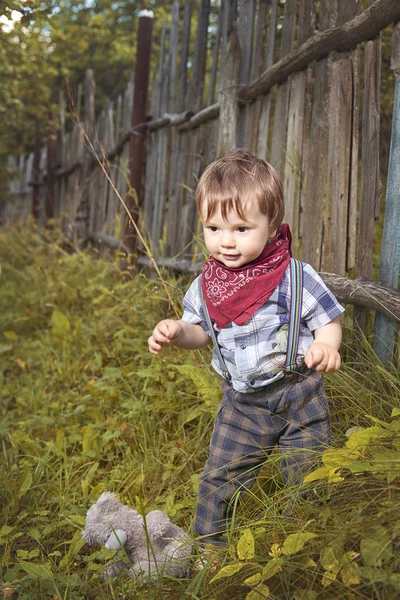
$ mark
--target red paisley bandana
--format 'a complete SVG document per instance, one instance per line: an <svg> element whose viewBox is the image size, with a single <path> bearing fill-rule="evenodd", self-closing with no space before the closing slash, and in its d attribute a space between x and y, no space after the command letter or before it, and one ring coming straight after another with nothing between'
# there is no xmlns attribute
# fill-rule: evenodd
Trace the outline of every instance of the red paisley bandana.
<svg viewBox="0 0 400 600"><path fill-rule="evenodd" d="M270 241L258 258L242 267L230 268L211 256L203 266L202 285L202 290L211 319L221 328L232 322L238 325L244 325L250 318L268 299L281 280L289 263L291 254L291 234L288 224L282 224L278 235Z"/></svg>

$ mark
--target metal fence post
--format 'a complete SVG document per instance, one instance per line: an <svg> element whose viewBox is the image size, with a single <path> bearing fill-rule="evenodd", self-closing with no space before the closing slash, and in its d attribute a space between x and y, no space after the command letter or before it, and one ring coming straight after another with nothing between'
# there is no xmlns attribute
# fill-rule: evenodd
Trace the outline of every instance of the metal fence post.
<svg viewBox="0 0 400 600"><path fill-rule="evenodd" d="M138 242L136 230L131 220L138 226L140 210L143 199L143 183L145 152L145 143L146 125L138 126L146 121L150 66L153 20L154 16L152 11L144 10L139 13L139 23L137 45L137 51L134 82L134 90L131 125L135 130L131 133L129 151L130 187L127 195L126 202L131 218L126 218L124 230L123 243L131 256L131 264L136 264L137 258L137 246Z"/></svg>

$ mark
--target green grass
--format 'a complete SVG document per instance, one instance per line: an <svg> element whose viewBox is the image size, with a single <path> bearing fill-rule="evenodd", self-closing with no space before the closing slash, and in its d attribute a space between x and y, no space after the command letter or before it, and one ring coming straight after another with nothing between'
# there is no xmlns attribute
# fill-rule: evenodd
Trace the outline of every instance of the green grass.
<svg viewBox="0 0 400 600"><path fill-rule="evenodd" d="M209 350L193 353L173 349L154 359L147 351L147 339L158 319L173 313L162 284L144 274L126 280L115 261L102 259L85 252L75 253L57 231L14 230L0 235L0 354L1 358L0 483L0 546L1 568L0 595L29 600L39 599L170 598L305 599L396 599L400 593L400 422L396 409L400 408L399 374L381 367L366 340L361 341L366 356L362 364L352 364L349 351L342 371L326 378L332 413L334 448L323 456L323 471L301 487L282 488L276 454L271 455L255 486L235 513L241 525L232 530L228 552L221 552L218 566L193 574L190 579L176 580L166 577L143 589L125 575L103 584L99 575L109 552L84 545L80 535L86 511L104 489L115 492L123 502L139 510L162 509L178 524L190 531L195 504L197 479L206 458L212 425L220 396L218 379L208 367ZM168 278L166 282L178 309L188 281ZM344 433L354 426L359 428L349 439Z"/></svg>

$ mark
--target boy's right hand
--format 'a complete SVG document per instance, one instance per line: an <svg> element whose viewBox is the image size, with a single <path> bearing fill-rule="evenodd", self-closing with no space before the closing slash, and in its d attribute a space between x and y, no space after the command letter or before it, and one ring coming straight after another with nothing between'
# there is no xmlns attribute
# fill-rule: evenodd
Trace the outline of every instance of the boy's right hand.
<svg viewBox="0 0 400 600"><path fill-rule="evenodd" d="M166 319L159 322L154 329L152 335L148 339L149 351L156 356L163 347L172 343L179 337L182 329L181 323L178 321L170 319Z"/></svg>

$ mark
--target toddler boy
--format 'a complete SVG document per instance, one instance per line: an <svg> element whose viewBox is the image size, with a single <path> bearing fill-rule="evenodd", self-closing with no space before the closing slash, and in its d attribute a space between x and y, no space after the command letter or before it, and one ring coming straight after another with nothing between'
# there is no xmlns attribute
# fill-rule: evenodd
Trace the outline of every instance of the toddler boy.
<svg viewBox="0 0 400 600"><path fill-rule="evenodd" d="M300 283L302 292L297 352L288 373L287 362L291 291L291 235L287 224L282 224L284 204L281 180L271 165L244 149L238 149L211 163L200 178L196 193L197 208L203 227L205 244L210 255L203 268L203 273L192 283L183 300L184 312L181 320L166 319L158 323L148 341L150 353L157 354L165 346L174 345L187 349L201 348L214 340L212 366L223 378L224 394L215 421L210 448L210 455L200 479L194 530L206 543L223 544L233 496L250 488L268 454L276 444L282 457L282 473L285 481L296 482L315 459L315 453L329 444L330 434L329 406L323 390L322 371L333 372L340 368L341 327L338 317L344 310L310 265L302 263Z"/></svg>

